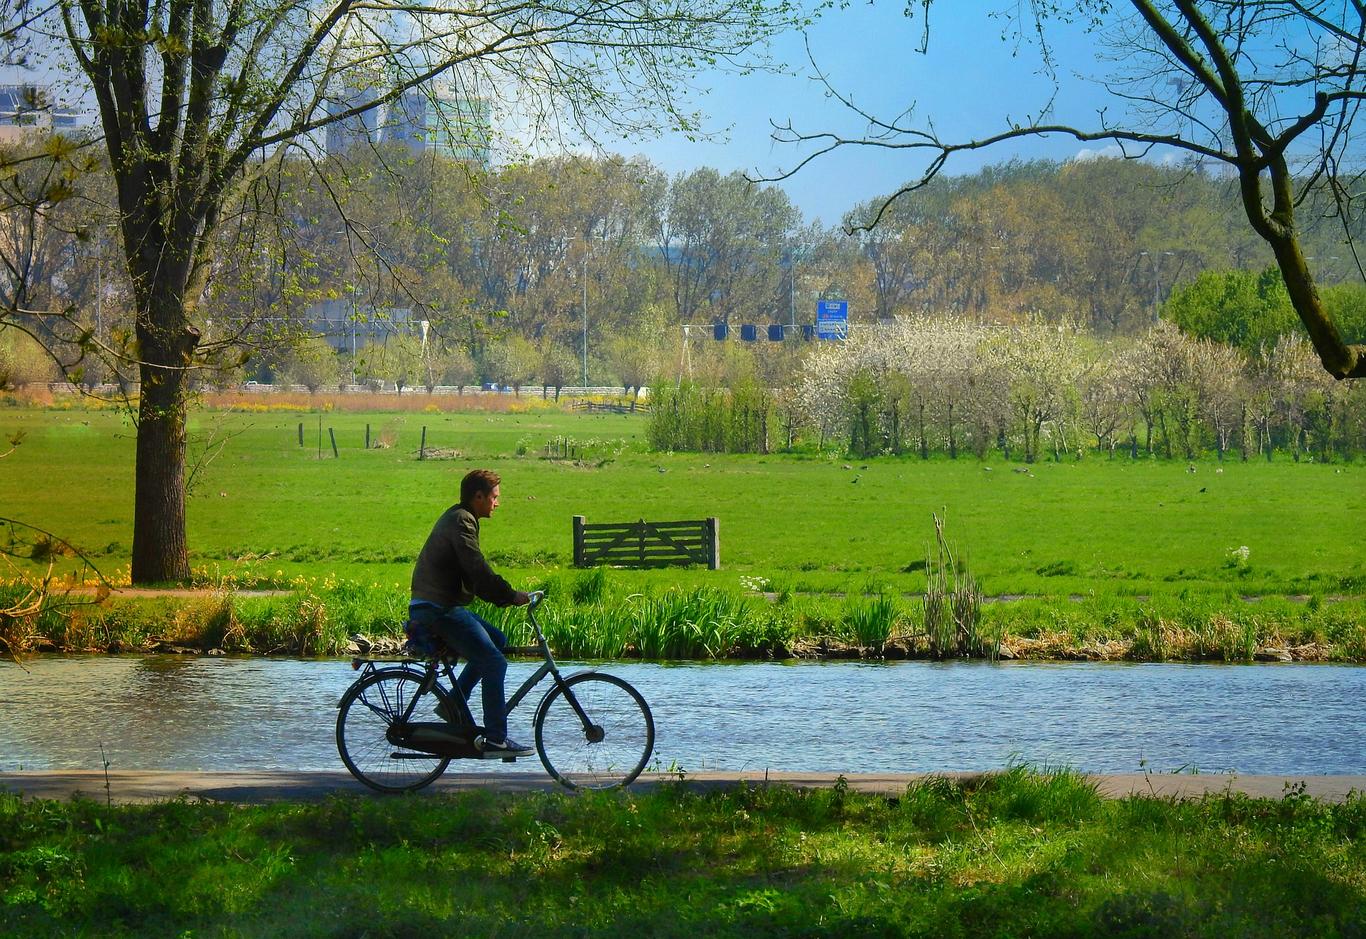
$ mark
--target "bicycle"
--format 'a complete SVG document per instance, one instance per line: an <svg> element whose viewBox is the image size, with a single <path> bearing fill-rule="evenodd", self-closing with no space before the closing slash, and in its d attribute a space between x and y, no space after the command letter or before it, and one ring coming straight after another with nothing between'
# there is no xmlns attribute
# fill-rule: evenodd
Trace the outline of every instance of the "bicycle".
<svg viewBox="0 0 1366 939"><path fill-rule="evenodd" d="M343 763L360 782L381 792L417 791L440 777L453 759L498 759L513 763L517 757L484 755L474 743L481 732L455 679L456 653L438 642L431 648L417 648L411 640L405 647L412 654L400 659L353 658L351 668L363 672L337 702L336 742ZM533 721L536 752L550 776L570 789L604 789L628 786L640 773L654 750L654 722L648 703L634 687L619 677L591 670L563 676L534 613L546 595L542 590L531 594L526 613L543 662L506 702L509 715L547 675L554 681L539 702Z"/></svg>

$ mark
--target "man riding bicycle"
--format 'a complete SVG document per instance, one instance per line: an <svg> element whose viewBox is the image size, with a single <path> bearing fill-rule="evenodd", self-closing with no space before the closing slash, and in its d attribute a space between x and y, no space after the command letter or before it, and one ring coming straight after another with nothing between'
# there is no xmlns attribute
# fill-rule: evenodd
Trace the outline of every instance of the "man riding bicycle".
<svg viewBox="0 0 1366 939"><path fill-rule="evenodd" d="M508 641L502 632L466 607L476 597L498 606L527 605L529 594L516 590L489 566L479 545L479 519L490 518L500 501L500 475L486 469L475 469L461 480L460 501L440 516L419 553L412 578L409 618L410 630L428 629L467 660L456 684L467 699L477 683L481 683L484 732L474 743L487 755L512 757L532 754L533 748L518 743L507 736L504 684L507 664L503 651Z"/></svg>

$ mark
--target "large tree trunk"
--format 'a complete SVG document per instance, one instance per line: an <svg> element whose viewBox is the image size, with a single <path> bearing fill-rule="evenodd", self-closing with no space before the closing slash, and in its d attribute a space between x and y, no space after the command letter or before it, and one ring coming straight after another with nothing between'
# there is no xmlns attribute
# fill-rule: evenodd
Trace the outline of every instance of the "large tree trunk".
<svg viewBox="0 0 1366 939"><path fill-rule="evenodd" d="M141 381L135 474L135 496L131 578L134 585L189 580L190 574L187 551L185 470L186 450L186 407L192 357L200 336L187 317L184 288L189 266L181 259L181 264L167 264L140 281L151 286L140 295L137 323Z"/></svg>
<svg viewBox="0 0 1366 939"><path fill-rule="evenodd" d="M135 476L135 500L131 579L136 584L189 580L190 573L187 552L185 502L186 413L185 408L186 373L144 364L141 369L142 384L138 410L139 415Z"/></svg>
<svg viewBox="0 0 1366 939"><path fill-rule="evenodd" d="M1283 150L1277 149L1256 162L1242 162L1239 168L1240 193L1246 214L1253 228L1272 248L1293 307L1303 323L1324 368L1336 379L1366 377L1366 347L1347 344L1324 308L1302 249L1294 215L1296 202L1295 181ZM1253 143L1243 122L1234 120L1232 127L1239 149L1251 153ZM1262 203L1262 184L1264 176L1269 180L1272 198L1270 211Z"/></svg>

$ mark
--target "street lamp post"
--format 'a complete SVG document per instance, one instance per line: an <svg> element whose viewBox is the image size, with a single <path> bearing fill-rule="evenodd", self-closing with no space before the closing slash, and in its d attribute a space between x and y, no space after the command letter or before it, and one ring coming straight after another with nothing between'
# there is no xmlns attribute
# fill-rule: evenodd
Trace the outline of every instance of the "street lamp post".
<svg viewBox="0 0 1366 939"><path fill-rule="evenodd" d="M586 389L588 385L588 333L587 310L587 244L585 240L585 249L583 255L581 277L582 299L581 315L582 323L582 386Z"/></svg>
<svg viewBox="0 0 1366 939"><path fill-rule="evenodd" d="M349 227L333 233L337 235L345 235L347 244L348 270L349 275L347 287L350 298L350 315L349 319L350 333L350 385L354 386L356 382L356 360L357 344L356 321L356 266L351 241L351 231ZM325 313L322 320L325 325L328 321Z"/></svg>

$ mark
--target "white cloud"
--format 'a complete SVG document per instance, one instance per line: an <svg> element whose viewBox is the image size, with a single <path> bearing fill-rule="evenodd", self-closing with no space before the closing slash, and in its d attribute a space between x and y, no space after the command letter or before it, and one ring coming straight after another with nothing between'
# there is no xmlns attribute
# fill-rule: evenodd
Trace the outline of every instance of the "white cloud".
<svg viewBox="0 0 1366 939"><path fill-rule="evenodd" d="M1112 144L1103 148L1097 149L1082 149L1074 155L1073 160L1077 162L1084 162L1102 159L1120 158L1124 156L1122 148L1117 144Z"/></svg>

